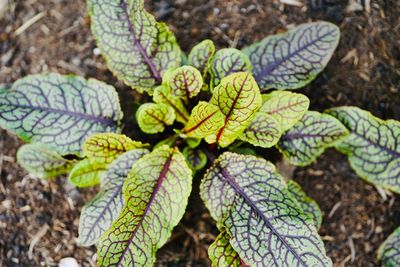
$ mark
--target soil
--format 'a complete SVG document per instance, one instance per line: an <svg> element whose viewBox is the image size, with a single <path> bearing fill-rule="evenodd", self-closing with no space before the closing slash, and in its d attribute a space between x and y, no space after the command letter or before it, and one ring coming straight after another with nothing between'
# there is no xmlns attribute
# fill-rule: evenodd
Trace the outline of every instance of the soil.
<svg viewBox="0 0 400 267"><path fill-rule="evenodd" d="M159 19L167 22L175 33L183 49L187 51L196 43L206 38L212 39L220 48L230 46L241 48L267 35L284 31L295 24L318 20L327 20L337 24L342 29L342 39L336 52L325 71L310 85L300 91L311 98L311 109L320 110L339 105L357 105L384 119L400 119L400 2L396 0L351 1L343 0L304 0L302 7L285 5L278 0L156 0L146 5ZM84 248L77 246L76 240L80 207L95 194L96 189L78 190L67 184L63 177L50 181L44 181L28 175L15 161L15 154L22 142L12 134L0 129L0 266L56 266L63 257L73 257L83 266L95 266L96 256L94 247ZM74 73L87 77L93 77L114 85L124 100L122 104L125 112L125 132L132 137L138 135L133 120L133 100L143 98L114 78L95 49L95 43L89 29L90 22L86 14L86 6L84 0L8 0L10 8L0 22L0 87L9 85L17 79L30 74L45 72ZM400 223L400 199L392 194L378 190L358 177L351 169L345 157L330 149L308 168L294 168L293 176L308 194L318 202L325 216L320 233L324 239L328 254L337 266L379 266L374 257L378 246ZM184 219L175 229L170 240L158 253L158 266L209 266L207 248L217 234L213 221L199 198L197 186L200 178L196 176L194 190ZM16 36L19 27L38 14L40 19Z"/></svg>

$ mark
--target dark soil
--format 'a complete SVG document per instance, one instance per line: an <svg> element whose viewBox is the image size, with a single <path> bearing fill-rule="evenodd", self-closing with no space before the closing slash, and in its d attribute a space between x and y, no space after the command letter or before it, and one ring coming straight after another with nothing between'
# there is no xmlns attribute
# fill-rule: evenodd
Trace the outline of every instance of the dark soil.
<svg viewBox="0 0 400 267"><path fill-rule="evenodd" d="M320 110L339 105L357 105L384 119L400 119L400 2L396 0L376 0L358 10L351 9L356 2L365 3L370 1L324 0L303 0L306 4L302 7L282 5L279 0L175 0L156 0L147 5L157 17L171 25L183 49L187 51L200 40L210 38L220 47L235 46L242 47L270 34L280 32L295 24L317 20L327 20L338 24L342 31L342 38L338 49L326 70L307 88L299 90L311 99L311 109ZM56 266L63 257L74 257L83 266L95 266L95 248L78 248L76 241L79 213L84 202L92 197L96 190L77 190L66 184L65 179L60 178L50 182L40 180L30 176L15 163L15 153L22 142L4 130L0 130L0 266ZM133 137L137 134L133 125L133 99L142 98L113 77L107 69L102 58L94 54L95 44L90 32L85 2L81 0L8 0L11 8L0 22L0 86L8 86L17 79L29 74L45 72L74 73L87 77L93 77L114 85L125 99L122 104L125 112L126 132ZM303 187L305 191L319 203L325 216L320 232L325 242L328 254L337 266L378 266L374 256L378 246L400 223L400 199L390 194L380 194L375 187L358 178L350 168L345 157L329 149L317 162L306 168L296 168L293 176ZM207 248L217 233L213 222L200 200L195 186L186 215L174 232L171 239L158 254L158 266L208 266ZM15 36L15 31L28 20L42 12L43 17L19 35Z"/></svg>

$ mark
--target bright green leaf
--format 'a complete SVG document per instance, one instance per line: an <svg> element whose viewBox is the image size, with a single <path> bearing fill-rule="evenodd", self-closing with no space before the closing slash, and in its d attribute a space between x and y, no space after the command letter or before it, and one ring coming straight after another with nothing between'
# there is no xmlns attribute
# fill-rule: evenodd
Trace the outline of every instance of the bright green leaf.
<svg viewBox="0 0 400 267"><path fill-rule="evenodd" d="M107 164L101 159L92 158L88 158L81 161L73 167L69 175L69 181L74 185L78 187L87 187L94 186L99 184L101 180L100 179L101 174L106 170Z"/></svg>
<svg viewBox="0 0 400 267"><path fill-rule="evenodd" d="M297 166L305 166L310 164L320 155L324 152L326 148L334 146L343 140L348 134L348 130L335 118L327 114L323 114L313 111L308 111L297 124L283 135L278 144L278 148L287 159L293 164Z"/></svg>
<svg viewBox="0 0 400 267"><path fill-rule="evenodd" d="M264 148L268 148L272 147L277 144L282 134L281 126L275 118L267 113L262 111L256 112L255 118L251 122L249 126L248 126L240 137L240 139L249 143L255 146L259 146Z"/></svg>
<svg viewBox="0 0 400 267"><path fill-rule="evenodd" d="M99 160L103 160L104 163L110 163L116 158L127 151L138 148L146 147L147 145L140 142L134 141L128 137L124 135L120 134L108 133L101 133L90 136L86 141L83 146L83 151L84 155L90 158L95 158Z"/></svg>
<svg viewBox="0 0 400 267"><path fill-rule="evenodd" d="M222 80L220 85L214 89L213 95L210 103L201 102L193 110L188 124L185 128L185 132L189 137L204 138L209 143L218 143L221 147L225 147L232 143L235 139L241 135L253 119L257 110L261 107L262 101L258 86L251 74L243 72L238 72L230 75Z"/></svg>
<svg viewBox="0 0 400 267"><path fill-rule="evenodd" d="M200 194L214 219L225 228L230 237L229 243L243 261L252 266L332 266L331 260L326 256L323 243L317 232L312 219L304 213L293 197L291 197L283 178L277 173L273 164L263 159L254 156L234 154L226 151L217 159L208 171L202 181Z"/></svg>
<svg viewBox="0 0 400 267"><path fill-rule="evenodd" d="M242 263L239 256L236 252L232 247L229 242L230 236L224 231L219 234L214 242L210 246L208 250L209 257L211 261L212 267L243 267Z"/></svg>
<svg viewBox="0 0 400 267"><path fill-rule="evenodd" d="M316 227L318 230L321 226L323 217L322 218L322 213L319 207L319 206L314 200L307 196L305 192L304 192L299 184L292 180L289 180L287 183L288 189L291 194L295 199L306 214L310 216L313 220Z"/></svg>
<svg viewBox="0 0 400 267"><path fill-rule="evenodd" d="M118 95L113 87L93 79L86 80L75 76L64 76L57 74L49 74L47 75L32 75L21 79L14 83L10 90L4 91L0 94L0 126L15 133L25 141L44 144L54 151L62 155L71 154L80 154L83 142L89 136L98 132L119 132L121 119L123 115L120 107Z"/></svg>
<svg viewBox="0 0 400 267"><path fill-rule="evenodd" d="M217 51L211 60L209 64L209 69L211 76L211 89L213 92L213 88L220 84L221 80L231 74L239 72L250 72L252 67L249 58L239 50L234 48L227 48Z"/></svg>
<svg viewBox="0 0 400 267"><path fill-rule="evenodd" d="M207 157L205 153L200 149L193 149L189 147L185 147L183 151L182 152L185 157L187 162L189 166L192 170L196 171L200 170L206 166L207 162Z"/></svg>
<svg viewBox="0 0 400 267"><path fill-rule="evenodd" d="M181 99L172 95L169 88L163 85L158 87L157 87L154 92L153 99L154 102L161 104L165 104L171 106L174 110L176 115L176 119L180 122L185 124L188 120L189 116L189 114L184 105Z"/></svg>
<svg viewBox="0 0 400 267"><path fill-rule="evenodd" d="M72 160L68 160L59 155L58 153L48 149L46 146L39 144L26 144L19 148L17 155L17 160L19 164L31 174L39 177L45 179L53 178L59 175L68 173L76 162Z"/></svg>
<svg viewBox="0 0 400 267"><path fill-rule="evenodd" d="M125 202L123 198L122 189L124 183L134 163L143 156L148 153L147 149L140 148L131 150L119 156L101 176L101 181L102 187L95 197L82 208L80 219L78 243L83 246L90 246L96 243L105 231L109 229L112 223L119 215L123 207Z"/></svg>
<svg viewBox="0 0 400 267"><path fill-rule="evenodd" d="M303 116L309 108L310 101L306 96L302 94L285 91L274 91L270 93L262 95L263 99L263 107L259 110L265 112L273 116L277 120L283 132L293 127Z"/></svg>
<svg viewBox="0 0 400 267"><path fill-rule="evenodd" d="M195 68L191 66L183 66L168 72L164 75L163 79L163 83L165 83L169 88L172 95L178 98L184 99L186 102L190 98L192 98L197 95L200 91L203 85L203 79L201 73Z"/></svg>
<svg viewBox="0 0 400 267"><path fill-rule="evenodd" d="M88 0L88 8L91 19L91 30L104 57L110 70L120 79L133 88L141 91L145 91L152 95L155 86L160 84L163 74L169 69L179 67L181 63L182 53L173 34L164 23L157 23L153 16L145 11L143 5L143 0Z"/></svg>
<svg viewBox="0 0 400 267"><path fill-rule="evenodd" d="M339 107L328 110L327 113L335 117L343 123L350 130L350 135L342 142L336 145L337 149L348 156L350 164L359 176L370 182L381 186L395 192L400 193L400 122L393 120L384 121L374 116L368 112L355 107Z"/></svg>
<svg viewBox="0 0 400 267"><path fill-rule="evenodd" d="M383 267L396 267L400 266L400 227L398 227L386 240L379 248L378 253L378 260L381 261Z"/></svg>
<svg viewBox="0 0 400 267"><path fill-rule="evenodd" d="M214 43L210 40L204 40L201 42L193 47L189 54L188 59L188 61L189 65L193 66L201 72L204 79L206 76L208 71L209 63L216 50L215 47Z"/></svg>
<svg viewBox="0 0 400 267"><path fill-rule="evenodd" d="M338 44L340 36L340 30L336 25L326 22L315 22L301 25L285 33L266 37L261 41L243 49L244 53L249 56L253 69L253 74L261 89L268 89L272 88L279 89L295 89L303 87L309 83L325 68Z"/></svg>
<svg viewBox="0 0 400 267"><path fill-rule="evenodd" d="M137 111L136 116L137 121L139 126L142 131L146 133L153 134L163 132L166 126L172 125L176 117L174 109L171 106L164 104L148 103L141 105Z"/></svg>
<svg viewBox="0 0 400 267"><path fill-rule="evenodd" d="M126 204L120 215L113 223L110 229L101 237L98 247L98 266L150 266L154 265L156 251L165 244L171 234L172 229L178 224L184 213L191 190L192 178L190 168L186 165L184 157L177 149L164 146L139 159L134 165L124 185L123 191Z"/></svg>

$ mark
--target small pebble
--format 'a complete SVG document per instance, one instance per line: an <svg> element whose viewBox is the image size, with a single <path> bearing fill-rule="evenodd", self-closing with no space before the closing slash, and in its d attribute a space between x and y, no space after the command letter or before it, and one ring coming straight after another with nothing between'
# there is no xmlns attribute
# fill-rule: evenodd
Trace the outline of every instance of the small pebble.
<svg viewBox="0 0 400 267"><path fill-rule="evenodd" d="M59 263L59 267L80 267L80 266L76 260L77 259L70 257L65 258L61 259Z"/></svg>
<svg viewBox="0 0 400 267"><path fill-rule="evenodd" d="M99 56L101 53L100 49L96 47L96 48L93 49L93 53L95 56Z"/></svg>

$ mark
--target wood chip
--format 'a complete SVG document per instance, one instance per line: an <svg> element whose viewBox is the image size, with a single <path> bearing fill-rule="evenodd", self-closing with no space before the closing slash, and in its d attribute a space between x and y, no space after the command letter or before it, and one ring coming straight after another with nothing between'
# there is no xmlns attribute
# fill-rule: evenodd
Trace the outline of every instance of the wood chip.
<svg viewBox="0 0 400 267"><path fill-rule="evenodd" d="M341 201L340 201L336 203L331 210L328 216L329 218L333 218L332 217L337 210L338 210L342 203Z"/></svg>
<svg viewBox="0 0 400 267"><path fill-rule="evenodd" d="M29 259L33 259L33 250L35 246L40 240L47 232L50 228L46 223L45 225L43 225L41 229L33 236L30 242L28 253L28 255Z"/></svg>
<svg viewBox="0 0 400 267"><path fill-rule="evenodd" d="M303 7L304 5L304 3L302 1L298 0L280 0L281 3L287 5L295 6L299 7Z"/></svg>

